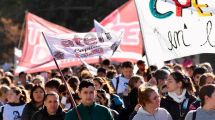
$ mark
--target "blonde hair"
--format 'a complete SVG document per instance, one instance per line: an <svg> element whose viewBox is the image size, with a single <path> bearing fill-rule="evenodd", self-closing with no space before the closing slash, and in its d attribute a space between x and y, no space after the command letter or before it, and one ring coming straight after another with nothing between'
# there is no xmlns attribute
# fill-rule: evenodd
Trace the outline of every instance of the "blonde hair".
<svg viewBox="0 0 215 120"><path fill-rule="evenodd" d="M110 93L114 93L114 90L111 86L108 80L106 79L108 78L102 77L96 77L92 80L95 81L97 81L107 93L112 94Z"/></svg>
<svg viewBox="0 0 215 120"><path fill-rule="evenodd" d="M32 81L32 83L35 83L33 82L37 80L41 81L43 88L45 85L45 81L44 77L40 75L36 75L36 76Z"/></svg>
<svg viewBox="0 0 215 120"><path fill-rule="evenodd" d="M0 88L0 97L1 97L5 94L10 90L10 87L9 87L5 85L1 85Z"/></svg>
<svg viewBox="0 0 215 120"><path fill-rule="evenodd" d="M128 84L130 88L131 89L135 88L135 83L139 82L137 81L144 79L140 76L135 75L137 76L132 76L129 81Z"/></svg>

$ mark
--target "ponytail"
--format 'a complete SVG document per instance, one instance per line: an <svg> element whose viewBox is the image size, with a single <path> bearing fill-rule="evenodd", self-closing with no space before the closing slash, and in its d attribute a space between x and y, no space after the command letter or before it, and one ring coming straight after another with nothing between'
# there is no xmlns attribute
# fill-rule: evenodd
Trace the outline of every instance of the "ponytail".
<svg viewBox="0 0 215 120"><path fill-rule="evenodd" d="M172 76L178 84L178 82L182 82L182 89L186 89L190 94L193 94L195 91L194 85L190 77L187 76L180 72L173 72L169 75L173 75Z"/></svg>

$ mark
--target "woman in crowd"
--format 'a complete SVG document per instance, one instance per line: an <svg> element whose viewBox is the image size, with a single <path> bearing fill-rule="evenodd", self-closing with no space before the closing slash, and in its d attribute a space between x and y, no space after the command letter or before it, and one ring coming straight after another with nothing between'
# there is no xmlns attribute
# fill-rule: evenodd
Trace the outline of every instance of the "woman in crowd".
<svg viewBox="0 0 215 120"><path fill-rule="evenodd" d="M60 106L59 97L59 95L58 94L54 92L51 92L47 94L46 95L44 99L44 108L34 114L31 120L64 120L65 114L65 113Z"/></svg>
<svg viewBox="0 0 215 120"><path fill-rule="evenodd" d="M63 84L61 84L58 89L59 94L60 98L60 104L63 110L66 111L72 108L72 104L70 103L72 103L69 97L69 93L70 94L65 85ZM71 89L70 86L69 89Z"/></svg>
<svg viewBox="0 0 215 120"><path fill-rule="evenodd" d="M0 88L0 106L2 106L7 103L7 93L10 89L11 88L5 85L1 85Z"/></svg>
<svg viewBox="0 0 215 120"><path fill-rule="evenodd" d="M7 97L8 103L1 107L0 110L0 120L20 120L21 118L22 112L23 114L23 108L24 110L26 99L26 98L27 97L22 94L22 90L19 88L17 87L13 87L8 91L7 95L8 93Z"/></svg>
<svg viewBox="0 0 215 120"><path fill-rule="evenodd" d="M34 113L40 110L41 109L42 109L43 104L45 95L45 91L43 87L39 85L35 85L32 89L30 93L30 95L31 101L28 103L26 105L23 112L22 116L22 120L31 120L32 117Z"/></svg>
<svg viewBox="0 0 215 120"><path fill-rule="evenodd" d="M137 113L134 117L133 120L172 120L172 118L168 111L162 108L160 108L160 98L158 93L156 89L155 91L155 88L143 86L142 85L139 89L138 95L138 99L140 104L142 107L140 107Z"/></svg>
<svg viewBox="0 0 215 120"><path fill-rule="evenodd" d="M214 77L213 73L204 73L204 74L200 76L199 85L200 90L204 85L210 84L214 84ZM196 101L191 104L190 106L190 110L195 110L199 107L200 107L201 100L199 98L199 96L198 96Z"/></svg>
<svg viewBox="0 0 215 120"><path fill-rule="evenodd" d="M67 81L69 85L72 89L74 93L77 93L78 91L78 89L80 82L79 78L75 76L73 76L69 78L68 79Z"/></svg>
<svg viewBox="0 0 215 120"><path fill-rule="evenodd" d="M123 93L123 101L125 105L125 108L120 111L119 114L119 119L127 120L129 119L129 115L133 112L136 105L137 105L138 101L137 96L138 98L138 89L141 84L143 84L144 81L142 76L139 76L135 75L137 76L133 76L129 79L128 86L129 89L127 94L126 91Z"/></svg>
<svg viewBox="0 0 215 120"><path fill-rule="evenodd" d="M213 73L205 73L201 76L200 77L199 86L202 87L203 85L210 84L214 84L215 82L215 77Z"/></svg>
<svg viewBox="0 0 215 120"><path fill-rule="evenodd" d="M109 108L110 108L110 98L109 94L107 94L105 90L101 89L99 89L98 91L97 89L96 101L97 103L105 106ZM112 109L110 109L111 112L114 119L117 120L118 118L117 119L118 113L118 112Z"/></svg>
<svg viewBox="0 0 215 120"><path fill-rule="evenodd" d="M132 76L128 83L128 84L130 91L128 94L128 98L123 100L125 101L124 102L128 104L125 104L125 106L133 111L134 108L138 102L138 89L141 84L143 84L144 80L143 81L143 77L139 76ZM127 99L127 102L126 101Z"/></svg>
<svg viewBox="0 0 215 120"><path fill-rule="evenodd" d="M194 90L191 79L179 72L172 72L169 77L167 81L167 83L168 95L161 100L161 107L165 108L171 115L173 119L174 120L184 120L184 119L186 115L189 111L189 107L191 103L192 103L197 99L192 95L194 91Z"/></svg>
<svg viewBox="0 0 215 120"><path fill-rule="evenodd" d="M124 107L123 100L117 95L113 93L114 90L113 89L110 85L108 81L104 78L98 77L94 78L93 80L95 87L96 90L103 89L107 92L106 93L110 95L110 101L111 99L110 108L117 111L117 112L121 112L119 111Z"/></svg>
<svg viewBox="0 0 215 120"><path fill-rule="evenodd" d="M215 119L215 86L214 84L211 84L203 86L200 90L199 97L201 101L201 107L200 107L196 110L190 111L186 116L185 120L211 120Z"/></svg>
<svg viewBox="0 0 215 120"><path fill-rule="evenodd" d="M33 84L35 85L39 85L43 87L45 86L45 80L43 76L39 75L37 75L32 81Z"/></svg>

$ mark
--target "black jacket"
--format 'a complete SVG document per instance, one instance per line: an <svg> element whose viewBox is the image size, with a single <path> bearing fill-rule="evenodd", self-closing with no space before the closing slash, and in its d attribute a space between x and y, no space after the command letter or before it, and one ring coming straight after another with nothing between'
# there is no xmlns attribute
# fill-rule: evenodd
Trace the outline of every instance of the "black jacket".
<svg viewBox="0 0 215 120"><path fill-rule="evenodd" d="M184 119L186 115L189 111L189 107L191 103L192 103L197 99L194 96L190 95L187 93L185 94L186 98L182 103L178 103L176 102L168 95L164 98L161 99L161 107L165 108L171 115L173 119L174 120L184 120Z"/></svg>
<svg viewBox="0 0 215 120"><path fill-rule="evenodd" d="M42 106L41 106L37 108L33 102L29 102L31 103L27 103L23 111L22 115L21 120L31 120L32 117L34 113L40 110L41 107L42 109Z"/></svg>
<svg viewBox="0 0 215 120"><path fill-rule="evenodd" d="M46 108L43 109L39 111L34 114L31 120L64 120L65 114L65 112L61 109L63 108L59 107L56 114L54 115L49 115Z"/></svg>

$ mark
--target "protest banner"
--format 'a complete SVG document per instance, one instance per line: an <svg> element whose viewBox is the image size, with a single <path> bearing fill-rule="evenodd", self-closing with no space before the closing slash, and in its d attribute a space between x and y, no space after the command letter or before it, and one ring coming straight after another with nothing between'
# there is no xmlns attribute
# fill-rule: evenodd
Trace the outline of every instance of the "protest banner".
<svg viewBox="0 0 215 120"><path fill-rule="evenodd" d="M136 6L138 11L139 19L141 26L143 36L144 40L145 49L149 60L149 64L151 65L160 61L165 61L186 56L203 53L215 53L215 33L213 25L215 21L213 14L215 14L213 10L215 1L210 0L206 0L199 2L199 0L188 0L185 2L180 2L177 0L159 0L161 1L153 0L135 0Z"/></svg>

